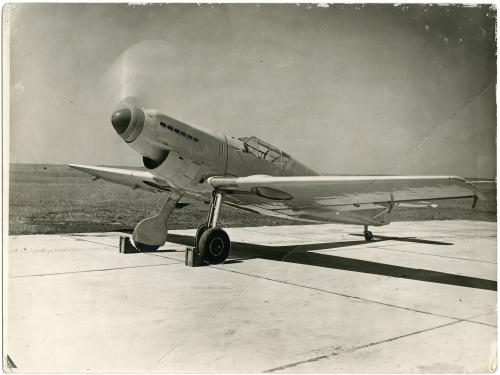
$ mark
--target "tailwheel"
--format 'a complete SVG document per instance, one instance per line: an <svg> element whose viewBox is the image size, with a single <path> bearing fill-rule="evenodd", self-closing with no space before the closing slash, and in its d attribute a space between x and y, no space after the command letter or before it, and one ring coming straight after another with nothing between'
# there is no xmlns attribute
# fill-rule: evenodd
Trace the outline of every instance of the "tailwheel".
<svg viewBox="0 0 500 375"><path fill-rule="evenodd" d="M368 225L364 225L364 236L366 241L371 241L373 240L373 236L372 232L368 230Z"/></svg>
<svg viewBox="0 0 500 375"><path fill-rule="evenodd" d="M158 250L160 246L158 245L150 245L134 241L134 246L141 252L153 252Z"/></svg>
<svg viewBox="0 0 500 375"><path fill-rule="evenodd" d="M229 254L230 250L230 241L229 237L225 231L220 228L215 227L206 229L201 236L198 244L199 248L200 254L208 263L213 264L218 264L222 263L226 259Z"/></svg>

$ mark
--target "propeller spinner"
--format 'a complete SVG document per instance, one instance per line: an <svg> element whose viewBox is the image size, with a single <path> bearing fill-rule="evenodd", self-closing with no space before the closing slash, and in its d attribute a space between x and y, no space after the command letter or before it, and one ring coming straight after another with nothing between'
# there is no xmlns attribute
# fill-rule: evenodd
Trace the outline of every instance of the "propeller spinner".
<svg viewBox="0 0 500 375"><path fill-rule="evenodd" d="M119 103L118 109L114 111L111 117L111 122L116 132L128 143L133 142L141 132L144 126L145 116L143 110L137 106L137 100L132 97L128 97Z"/></svg>

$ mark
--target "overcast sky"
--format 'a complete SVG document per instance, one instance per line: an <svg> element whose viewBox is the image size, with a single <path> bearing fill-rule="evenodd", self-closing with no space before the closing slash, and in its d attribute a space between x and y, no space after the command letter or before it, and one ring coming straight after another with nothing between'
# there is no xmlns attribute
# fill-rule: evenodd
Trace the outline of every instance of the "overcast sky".
<svg viewBox="0 0 500 375"><path fill-rule="evenodd" d="M496 170L495 140L496 130L495 84L496 70L494 23L496 12L488 7L341 5L326 7L302 5L161 5L133 6L110 4L17 4L4 9L4 25L10 44L10 69L10 153L12 162L140 165L141 159L113 130L109 118L114 106L131 80L148 106L189 123L233 136L255 135L281 148L319 172L345 174L454 174L473 177L493 177Z"/></svg>

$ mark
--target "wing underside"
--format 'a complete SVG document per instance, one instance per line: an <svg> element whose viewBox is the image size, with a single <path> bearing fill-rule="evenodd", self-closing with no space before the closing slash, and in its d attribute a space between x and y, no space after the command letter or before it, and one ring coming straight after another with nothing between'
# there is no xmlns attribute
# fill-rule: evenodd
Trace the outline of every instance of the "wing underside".
<svg viewBox="0 0 500 375"><path fill-rule="evenodd" d="M384 225L390 222L390 212L397 207L435 207L436 204L429 202L443 199L473 199L474 203L483 196L474 186L462 178L453 176L316 176L294 177L250 176L237 178L212 177L207 180L214 189L221 191L225 194L224 203L248 211L271 216L314 222L334 222L373 225ZM68 166L107 181L152 192L163 192L171 190L171 186L148 171L118 168L77 165Z"/></svg>
<svg viewBox="0 0 500 375"><path fill-rule="evenodd" d="M69 164L69 166L74 169L78 170L91 175L95 177L95 179L101 179L115 183L131 187L134 189L140 189L152 192L159 192L170 191L171 187L166 182L159 179L149 172L143 170L119 168L104 167Z"/></svg>
<svg viewBox="0 0 500 375"><path fill-rule="evenodd" d="M389 214L397 206L416 207L436 207L430 200L472 198L475 202L480 195L476 188L460 177L448 176L316 176L294 177L250 176L248 177L234 178L212 177L209 182L214 188L224 192L226 196L225 201L229 204L252 211L264 214L302 220L322 222L338 222L374 225L384 225L389 223Z"/></svg>

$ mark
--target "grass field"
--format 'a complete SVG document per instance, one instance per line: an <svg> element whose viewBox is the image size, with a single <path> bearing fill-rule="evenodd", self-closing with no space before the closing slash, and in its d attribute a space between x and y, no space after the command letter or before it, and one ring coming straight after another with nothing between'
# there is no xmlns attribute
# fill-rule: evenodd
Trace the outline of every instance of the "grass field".
<svg viewBox="0 0 500 375"><path fill-rule="evenodd" d="M91 177L62 165L11 164L9 178L9 234L73 233L80 232L100 232L124 229L132 229L141 220L158 212L166 197L164 194L154 194L102 181L92 181ZM481 188L487 199L479 202L474 210L470 209L473 200L450 200L438 202L440 208L432 209L396 209L392 215L392 221L462 219L473 220L496 221L496 190L492 183ZM221 211L220 222L221 226L250 226L304 224L296 221L273 218L241 211L224 205ZM208 205L184 197L181 201L192 204L173 212L169 220L169 229L180 229L195 228L206 219Z"/></svg>

